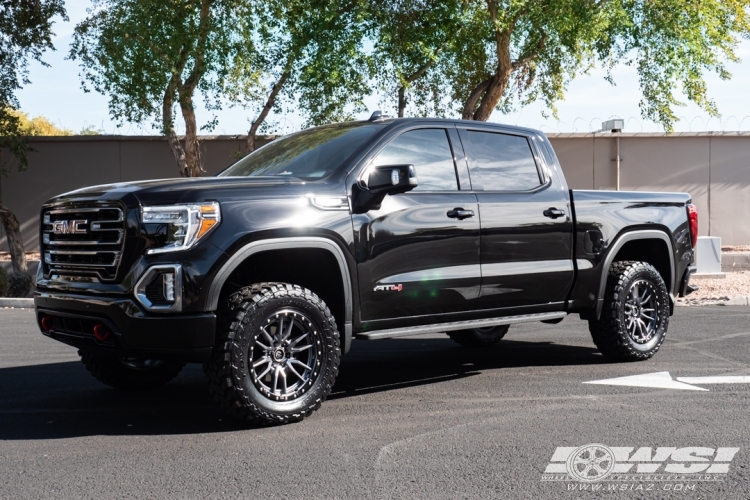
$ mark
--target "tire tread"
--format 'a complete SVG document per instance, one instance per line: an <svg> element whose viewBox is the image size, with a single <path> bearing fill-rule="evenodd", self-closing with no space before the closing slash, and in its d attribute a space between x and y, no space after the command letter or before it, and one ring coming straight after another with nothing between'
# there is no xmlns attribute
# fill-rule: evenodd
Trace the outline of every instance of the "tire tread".
<svg viewBox="0 0 750 500"><path fill-rule="evenodd" d="M319 408L330 393L337 374L340 361L340 337L335 320L326 304L313 292L301 286L277 282L261 282L242 288L229 296L224 306L219 311L217 321L217 337L211 361L203 366L208 381L209 389L218 405L226 412L234 417L249 423L261 425L275 425L301 421ZM238 346L235 341L242 332L252 317L267 301L285 297L296 297L302 299L317 308L331 326L333 343L331 347L333 362L321 376L323 376L320 393L313 404L296 413L285 415L279 415L267 411L252 402L251 398L245 395L240 381L237 367L232 364L233 353Z"/></svg>
<svg viewBox="0 0 750 500"><path fill-rule="evenodd" d="M626 286L637 272L647 271L654 274L658 279L657 286L663 287L663 294L668 297L668 292L657 270L649 263L638 261L620 261L612 263L610 267L605 291L604 304L600 318L589 320L589 330L595 344L601 353L611 359L618 361L639 361L651 358L660 348L666 336L669 317L668 313L663 316L664 310L658 312L664 317L664 332L655 346L648 351L639 351L633 348L626 329L622 328L619 319L620 314L618 301L622 294L627 293Z"/></svg>

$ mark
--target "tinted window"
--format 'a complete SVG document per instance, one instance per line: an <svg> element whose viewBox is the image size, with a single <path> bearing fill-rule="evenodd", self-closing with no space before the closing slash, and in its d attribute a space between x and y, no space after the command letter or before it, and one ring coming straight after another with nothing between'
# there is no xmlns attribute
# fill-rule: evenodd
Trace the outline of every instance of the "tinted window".
<svg viewBox="0 0 750 500"><path fill-rule="evenodd" d="M350 122L312 128L277 139L240 160L218 175L221 176L271 176L290 177L306 180L313 180L325 177L337 169L362 145L382 128L378 126L361 122Z"/></svg>
<svg viewBox="0 0 750 500"><path fill-rule="evenodd" d="M405 164L411 164L415 167L418 181L418 185L415 191L458 190L458 185L452 155L445 129L421 129L406 132L392 140L378 155L373 162L374 166Z"/></svg>
<svg viewBox="0 0 750 500"><path fill-rule="evenodd" d="M471 147L471 151L479 167L484 190L502 190L506 191L529 190L538 187L541 183L532 152L526 138L518 136L497 133L468 131Z"/></svg>

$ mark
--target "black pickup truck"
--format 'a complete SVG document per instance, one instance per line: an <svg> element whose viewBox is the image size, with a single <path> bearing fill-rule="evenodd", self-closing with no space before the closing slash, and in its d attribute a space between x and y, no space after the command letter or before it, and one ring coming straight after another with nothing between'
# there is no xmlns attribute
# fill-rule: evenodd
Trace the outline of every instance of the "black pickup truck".
<svg viewBox="0 0 750 500"><path fill-rule="evenodd" d="M651 358L664 341L676 295L690 294L698 216L689 194L569 190L550 142L538 131L489 123L436 119L388 119L376 113L370 120L317 127L282 137L246 156L215 177L132 182L86 188L55 197L41 208L41 255L34 301L39 328L45 335L78 348L84 365L98 380L115 387L134 389L162 384L173 378L187 362L203 363L211 393L226 411L249 422L280 423L300 420L318 408L332 389L340 360L355 339L370 340L442 331L467 348L497 344L513 323L536 322L556 323L573 313L588 321L593 340L602 353L616 362Z"/></svg>

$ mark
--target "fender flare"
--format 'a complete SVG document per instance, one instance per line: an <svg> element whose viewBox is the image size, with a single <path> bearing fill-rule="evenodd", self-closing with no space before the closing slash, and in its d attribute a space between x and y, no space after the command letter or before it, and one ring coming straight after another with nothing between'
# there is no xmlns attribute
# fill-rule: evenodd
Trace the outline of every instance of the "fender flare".
<svg viewBox="0 0 750 500"><path fill-rule="evenodd" d="M217 272L209 288L207 299L207 309L211 311L217 311L221 291L226 281L234 270L243 262L254 254L266 251L285 249L291 249L314 248L326 250L334 256L340 268L344 293L345 308L344 329L342 333L342 353L347 353L351 345L352 333L352 283L345 256L341 248L334 241L320 237L288 237L284 238L266 239L249 243L237 250Z"/></svg>
<svg viewBox="0 0 750 500"><path fill-rule="evenodd" d="M670 281L668 285L668 290L672 308L674 301L673 293L675 277L675 269L673 243L667 233L661 230L637 230L635 231L627 232L618 237L608 250L604 263L600 280L600 285L597 298L596 311L596 318L600 318L603 306L604 297L609 269L618 251L627 243L631 241L647 239L660 239L666 243L669 255L670 267Z"/></svg>

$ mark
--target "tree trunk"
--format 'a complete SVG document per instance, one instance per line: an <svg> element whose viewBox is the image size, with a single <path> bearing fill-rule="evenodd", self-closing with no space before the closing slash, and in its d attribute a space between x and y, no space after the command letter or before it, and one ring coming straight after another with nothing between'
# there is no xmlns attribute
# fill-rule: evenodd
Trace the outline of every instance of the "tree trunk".
<svg viewBox="0 0 750 500"><path fill-rule="evenodd" d="M467 120L474 120L474 114L477 103L489 86L491 78L482 82L472 91L465 104L464 108L462 112L462 119Z"/></svg>
<svg viewBox="0 0 750 500"><path fill-rule="evenodd" d="M175 77L172 77L163 98L163 124L164 132L169 142L170 148L178 166L181 176L189 176L189 172L186 155L185 151L181 144L174 128L174 122L172 114L172 108L175 89Z"/></svg>
<svg viewBox="0 0 750 500"><path fill-rule="evenodd" d="M7 241L10 251L12 267L14 272L19 272L26 273L28 271L23 243L20 232L20 226L16 217L8 208L0 203L0 219L3 225L6 235Z"/></svg>
<svg viewBox="0 0 750 500"><path fill-rule="evenodd" d="M478 121L487 121L490 117L495 108L502 98L508 84L511 75L511 71L503 71L502 73L494 75L491 79L487 89L482 96L478 108L474 113L472 119Z"/></svg>
<svg viewBox="0 0 750 500"><path fill-rule="evenodd" d="M405 86L400 86L398 92L398 117L401 118L404 116L405 106L406 106L405 91Z"/></svg>
<svg viewBox="0 0 750 500"><path fill-rule="evenodd" d="M269 113L273 106L276 98L281 90L284 84L290 75L290 69L294 59L287 60L287 68L274 85L270 94L268 97L266 102L259 115L251 124L246 143L246 152L249 154L255 150L256 139L256 135L261 125Z"/></svg>
<svg viewBox="0 0 750 500"><path fill-rule="evenodd" d="M462 118L480 121L487 121L502 98L508 86L514 67L511 57L510 48L511 32L520 14L519 10L508 28L501 31L495 28L495 53L497 60L495 71L489 78L478 85L471 93L465 104L462 114ZM496 2L488 0L487 5L493 23L497 23L498 15L498 6Z"/></svg>
<svg viewBox="0 0 750 500"><path fill-rule="evenodd" d="M191 96L183 96L180 100L180 104L186 128L185 142L186 158L186 177L199 177L203 169L201 163L201 157L197 132L196 118Z"/></svg>

